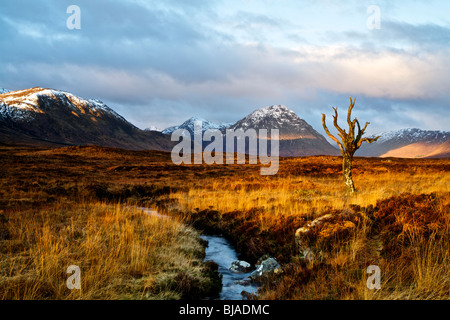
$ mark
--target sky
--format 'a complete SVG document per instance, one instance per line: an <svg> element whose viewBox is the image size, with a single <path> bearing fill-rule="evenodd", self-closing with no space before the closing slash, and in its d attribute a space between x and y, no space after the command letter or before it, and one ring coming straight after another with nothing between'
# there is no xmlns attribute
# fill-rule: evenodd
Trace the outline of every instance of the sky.
<svg viewBox="0 0 450 320"><path fill-rule="evenodd" d="M0 87L15 90L38 86L68 91L81 97L100 99L139 128L156 127L161 129L179 124L193 116L201 117L214 122L235 122L258 108L281 103L293 110L322 134L321 113L327 114L330 121L334 106L345 119L350 97L357 97L353 114L363 123L369 120L368 134L411 127L425 129L450 130L450 1L306 0L111 0L80 1L71 0L1 0L0 5ZM67 9L74 4L80 9L79 20L73 20L75 12ZM67 27L75 21L79 21L79 29Z"/></svg>

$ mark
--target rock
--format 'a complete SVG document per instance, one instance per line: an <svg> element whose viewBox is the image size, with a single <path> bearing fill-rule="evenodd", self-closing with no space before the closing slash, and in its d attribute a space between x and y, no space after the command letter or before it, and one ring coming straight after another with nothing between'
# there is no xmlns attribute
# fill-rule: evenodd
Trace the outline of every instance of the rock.
<svg viewBox="0 0 450 320"><path fill-rule="evenodd" d="M245 273L251 271L251 266L248 262L240 260L236 260L235 262L234 260L229 268L230 271L237 273Z"/></svg>
<svg viewBox="0 0 450 320"><path fill-rule="evenodd" d="M358 217L354 216L347 212L345 212L338 214L327 214L316 219L309 223L305 226L296 230L295 235L295 242L301 258L311 261L316 259L314 252L308 246L308 239L310 232L314 232L316 239L316 243L330 243L336 240L335 239L347 237L353 233L356 229L356 223L350 220L358 221Z"/></svg>
<svg viewBox="0 0 450 320"><path fill-rule="evenodd" d="M315 260L316 257L312 250L309 247L305 246L303 247L299 247L299 251L300 257L306 260L311 261L311 262Z"/></svg>
<svg viewBox="0 0 450 320"><path fill-rule="evenodd" d="M271 256L267 254L265 254L259 258L256 263L256 266L261 265L262 261L266 260L267 259L271 258Z"/></svg>
<svg viewBox="0 0 450 320"><path fill-rule="evenodd" d="M310 222L305 226L296 230L295 235L295 240L299 253L302 258L312 262L315 258L315 256L311 249L308 247L304 240L305 237L307 233L309 233L311 229L321 224L325 220L334 216L331 214L327 214L325 215L320 217Z"/></svg>
<svg viewBox="0 0 450 320"><path fill-rule="evenodd" d="M244 279L240 280L236 280L234 283L238 285L247 286L251 284L251 280L249 279Z"/></svg>
<svg viewBox="0 0 450 320"><path fill-rule="evenodd" d="M323 220L333 217L333 215L331 214L327 214L318 218L317 218L311 222L310 222L304 227L297 229L295 234L297 238L297 235L301 235L303 233L309 232L309 230L323 222Z"/></svg>
<svg viewBox="0 0 450 320"><path fill-rule="evenodd" d="M270 257L261 262L260 264L256 266L256 270L251 273L249 277L254 281L256 281L263 277L265 277L273 273L278 273L282 271L281 266L274 258Z"/></svg>

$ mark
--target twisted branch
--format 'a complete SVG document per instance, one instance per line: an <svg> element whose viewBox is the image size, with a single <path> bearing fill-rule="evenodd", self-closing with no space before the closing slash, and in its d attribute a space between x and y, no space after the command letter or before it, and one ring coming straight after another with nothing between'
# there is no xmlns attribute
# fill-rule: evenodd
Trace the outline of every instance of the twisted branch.
<svg viewBox="0 0 450 320"><path fill-rule="evenodd" d="M326 125L326 115L322 113L322 123L325 131L330 138L337 143L341 151L342 154L344 151L343 147L339 140L331 134L329 130Z"/></svg>

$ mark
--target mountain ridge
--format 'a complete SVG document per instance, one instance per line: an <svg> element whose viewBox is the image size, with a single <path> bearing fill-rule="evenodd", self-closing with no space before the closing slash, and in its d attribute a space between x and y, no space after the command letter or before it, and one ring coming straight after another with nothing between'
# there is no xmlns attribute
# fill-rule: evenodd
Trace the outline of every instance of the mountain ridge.
<svg viewBox="0 0 450 320"><path fill-rule="evenodd" d="M169 127L161 132L168 134L174 131L173 128L182 128L188 130L192 136L193 132L192 119L207 121L207 125L202 127L203 133L207 129L217 129L225 133L225 129L242 129L246 131L249 129L255 129L258 134L258 129L267 129L270 136L270 129L279 129L279 152L280 156L300 156L323 155L339 155L339 151L335 148L326 140L324 136L312 128L305 120L300 118L295 112L283 105L272 105L264 107L255 110L245 117L228 126L216 127L206 120L194 117L189 119L179 126Z"/></svg>
<svg viewBox="0 0 450 320"><path fill-rule="evenodd" d="M12 144L77 145L94 144L111 147L118 147L126 149L144 149L167 150L174 144L165 135L155 132L144 132L129 122L98 99L84 99L64 91L46 88L36 87L0 94L0 142L4 144Z"/></svg>
<svg viewBox="0 0 450 320"><path fill-rule="evenodd" d="M216 123L197 117L191 117L180 125L167 128L161 132L150 129L142 130L132 124L100 100L81 98L69 92L49 88L35 87L27 89L12 91L0 87L0 144L10 145L18 144L52 146L69 145L86 145L90 144L136 150L150 149L168 151L176 144L171 141L170 134L177 129L187 129L192 135L195 121L202 121L202 132L211 129L217 129L224 133L226 129L256 129L265 129L278 128L280 135L280 156L340 155L339 150L329 143L327 139L293 111L283 105L272 105L257 109L234 123ZM439 130L424 130L416 128L408 128L381 133L381 139L371 144L364 144L355 156L382 157L450 157L450 132Z"/></svg>
<svg viewBox="0 0 450 320"><path fill-rule="evenodd" d="M169 127L161 131L162 133L167 134L172 134L175 130L179 129L183 129L187 130L192 133L194 130L194 123L197 122L201 122L202 126L202 132L203 132L209 129L216 129L222 131L227 128L231 126L233 123L215 123L200 117L197 117L193 116L182 123L182 124L174 126Z"/></svg>
<svg viewBox="0 0 450 320"><path fill-rule="evenodd" d="M368 144L363 145L356 155L358 156L385 157L425 158L430 157L448 157L450 154L449 142L450 136L450 131L434 130L425 130L417 128L406 128L404 129L394 130L380 133L380 134L368 136L371 137L380 136L376 143Z"/></svg>
<svg viewBox="0 0 450 320"><path fill-rule="evenodd" d="M314 133L313 137L317 137L322 136L309 125L306 121L295 114L296 113L283 105L271 105L255 110L247 116L238 121L229 128L234 129L241 128L245 130L252 128L255 129L264 129L276 128L280 129L280 138L294 139L299 138L305 138L305 131L309 131L309 133Z"/></svg>

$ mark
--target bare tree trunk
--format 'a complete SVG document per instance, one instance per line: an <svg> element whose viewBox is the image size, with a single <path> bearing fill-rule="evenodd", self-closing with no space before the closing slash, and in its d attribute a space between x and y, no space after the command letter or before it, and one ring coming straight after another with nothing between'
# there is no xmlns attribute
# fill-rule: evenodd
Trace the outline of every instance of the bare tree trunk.
<svg viewBox="0 0 450 320"><path fill-rule="evenodd" d="M344 152L343 155L343 177L344 183L348 191L348 192L352 194L356 192L352 177L352 156L346 152Z"/></svg>
<svg viewBox="0 0 450 320"><path fill-rule="evenodd" d="M372 138L362 138L369 123L367 121L362 130L358 121L355 117L352 121L351 118L351 112L356 102L350 96L350 103L347 115L347 122L349 126L349 130L348 133L338 125L338 117L337 108L333 107L334 112L333 123L337 130L338 130L341 141L331 134L326 125L326 115L322 113L322 124L325 131L330 138L337 143L343 157L343 179L348 193L353 194L356 192L352 177L352 162L354 153L358 150L363 142L371 143L378 140L379 136ZM358 131L355 133L355 125L357 125Z"/></svg>

